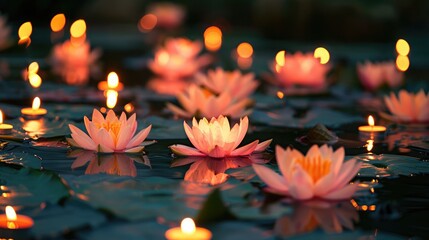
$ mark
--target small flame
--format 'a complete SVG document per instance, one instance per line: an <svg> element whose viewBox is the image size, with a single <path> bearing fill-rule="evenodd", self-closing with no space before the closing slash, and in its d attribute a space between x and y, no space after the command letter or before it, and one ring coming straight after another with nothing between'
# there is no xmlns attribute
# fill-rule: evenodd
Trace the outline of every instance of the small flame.
<svg viewBox="0 0 429 240"><path fill-rule="evenodd" d="M3 122L3 114L1 110L0 111L0 124L4 123ZM2 187L3 187L3 186L2 185Z"/></svg>
<svg viewBox="0 0 429 240"><path fill-rule="evenodd" d="M39 97L35 97L32 104L32 108L33 110L37 110L39 109L41 105L41 101Z"/></svg>
<svg viewBox="0 0 429 240"><path fill-rule="evenodd" d="M118 92L114 90L108 90L106 93L106 98L107 96L106 102L106 106L111 109L112 109L116 106L118 97Z"/></svg>
<svg viewBox="0 0 429 240"><path fill-rule="evenodd" d="M42 82L42 80L40 76L36 73L29 73L29 79L30 85L34 88L39 88L41 86Z"/></svg>
<svg viewBox="0 0 429 240"><path fill-rule="evenodd" d="M396 43L396 50L399 55L403 56L407 56L410 52L410 46L407 41L403 39L399 39Z"/></svg>
<svg viewBox="0 0 429 240"><path fill-rule="evenodd" d="M319 58L321 64L325 64L329 62L330 58L330 54L328 50L327 49L322 47L319 47L315 49L314 54L314 58Z"/></svg>
<svg viewBox="0 0 429 240"><path fill-rule="evenodd" d="M20 39L20 41L26 39L30 38L30 37L32 33L32 26L31 22L25 22L20 26L18 31L18 35Z"/></svg>
<svg viewBox="0 0 429 240"><path fill-rule="evenodd" d="M277 93L276 94L279 99L283 99L284 97L284 93L281 91L277 91Z"/></svg>
<svg viewBox="0 0 429 240"><path fill-rule="evenodd" d="M150 31L156 26L157 22L157 16L153 14L149 13L149 14L144 15L139 21L138 27L141 32L148 32Z"/></svg>
<svg viewBox="0 0 429 240"><path fill-rule="evenodd" d="M253 54L253 48L251 44L246 42L242 42L244 43L240 43L237 48L237 53L239 57L244 58L250 58Z"/></svg>
<svg viewBox="0 0 429 240"><path fill-rule="evenodd" d="M406 56L398 55L396 59L396 66L398 70L404 72L409 68L410 64L410 62L408 56Z"/></svg>
<svg viewBox="0 0 429 240"><path fill-rule="evenodd" d="M204 39L205 47L210 51L215 51L219 50L222 44L222 32L219 27L213 26L209 26L204 32Z"/></svg>
<svg viewBox="0 0 429 240"><path fill-rule="evenodd" d="M12 206L6 206L5 210L6 214L6 217L8 221L15 221L17 220L17 216L15 211Z"/></svg>
<svg viewBox="0 0 429 240"><path fill-rule="evenodd" d="M113 89L118 87L119 83L119 79L118 75L114 72L110 72L108 75L107 81L108 87L108 88Z"/></svg>
<svg viewBox="0 0 429 240"><path fill-rule="evenodd" d="M374 117L373 119L372 115L369 115L368 120L368 122L369 126L373 127L375 124Z"/></svg>
<svg viewBox="0 0 429 240"><path fill-rule="evenodd" d="M86 24L84 20L83 19L79 19L74 22L73 23L70 28L70 33L73 38L79 38L84 36L86 32Z"/></svg>
<svg viewBox="0 0 429 240"><path fill-rule="evenodd" d="M181 231L186 234L192 234L196 231L196 227L194 221L190 218L186 218L182 220L181 225Z"/></svg>
<svg viewBox="0 0 429 240"><path fill-rule="evenodd" d="M367 151L370 152L373 148L374 144L374 140L370 139L371 140L367 140L367 146L366 144L367 148Z"/></svg>
<svg viewBox="0 0 429 240"><path fill-rule="evenodd" d="M58 14L56 14L52 19L50 23L51 30L54 32L58 32L62 30L63 30L64 26L65 26L66 20L65 15L62 13Z"/></svg>
<svg viewBox="0 0 429 240"><path fill-rule="evenodd" d="M33 73L37 73L39 69L39 64L37 62L34 62L30 63L28 67L28 71L29 75Z"/></svg>
<svg viewBox="0 0 429 240"><path fill-rule="evenodd" d="M276 64L280 67L284 66L285 62L285 56L286 52L283 50L281 51L280 51L276 54L275 58Z"/></svg>

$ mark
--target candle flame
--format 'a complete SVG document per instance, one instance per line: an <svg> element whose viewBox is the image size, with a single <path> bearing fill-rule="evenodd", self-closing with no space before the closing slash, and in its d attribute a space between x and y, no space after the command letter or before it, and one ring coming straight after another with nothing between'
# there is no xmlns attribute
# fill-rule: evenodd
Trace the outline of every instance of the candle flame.
<svg viewBox="0 0 429 240"><path fill-rule="evenodd" d="M367 150L369 153L373 148L374 144L374 140L370 139L371 140L367 140L367 146L366 144Z"/></svg>
<svg viewBox="0 0 429 240"><path fill-rule="evenodd" d="M281 91L277 91L277 93L276 94L279 99L283 99L284 97L284 93Z"/></svg>
<svg viewBox="0 0 429 240"><path fill-rule="evenodd" d="M315 49L314 54L314 58L319 58L321 64L325 64L329 62L330 58L330 54L328 50L327 49L322 47L319 47Z"/></svg>
<svg viewBox="0 0 429 240"><path fill-rule="evenodd" d="M181 229L183 233L190 234L194 233L196 231L196 227L194 222L193 219L189 218L186 218L182 220L181 225Z"/></svg>
<svg viewBox="0 0 429 240"><path fill-rule="evenodd" d="M118 75L114 72L110 72L108 75L107 84L108 84L108 88L113 89L118 87L119 83L119 79Z"/></svg>
<svg viewBox="0 0 429 240"><path fill-rule="evenodd" d="M141 32L148 32L150 31L156 26L157 22L157 16L153 14L149 13L149 14L144 15L139 21L138 27Z"/></svg>
<svg viewBox="0 0 429 240"><path fill-rule="evenodd" d="M74 38L79 38L85 35L86 31L86 24L84 20L82 19L78 19L80 20L76 20L71 26L70 29L70 33L73 39Z"/></svg>
<svg viewBox="0 0 429 240"><path fill-rule="evenodd" d="M375 124L374 117L373 119L372 115L369 115L368 120L368 122L369 126L373 127Z"/></svg>
<svg viewBox="0 0 429 240"><path fill-rule="evenodd" d="M29 75L33 73L37 73L39 69L39 64L37 62L34 62L30 63L28 67L28 71Z"/></svg>
<svg viewBox="0 0 429 240"><path fill-rule="evenodd" d="M118 92L114 90L108 90L106 93L106 98L107 96L106 102L106 106L111 109L113 109L116 105L117 104Z"/></svg>
<svg viewBox="0 0 429 240"><path fill-rule="evenodd" d="M0 111L0 124L4 123L3 122L3 114L1 110Z"/></svg>
<svg viewBox="0 0 429 240"><path fill-rule="evenodd" d="M21 41L25 39L30 38L32 31L32 26L31 22L25 22L20 26L18 31L18 35Z"/></svg>
<svg viewBox="0 0 429 240"><path fill-rule="evenodd" d="M239 57L244 58L250 58L253 54L253 48L251 44L247 42L242 42L244 43L240 43L237 48L237 53Z"/></svg>
<svg viewBox="0 0 429 240"><path fill-rule="evenodd" d="M60 14L56 14L51 20L50 25L52 31L54 32L58 32L62 30L64 28L66 21L65 15L62 13L58 13Z"/></svg>
<svg viewBox="0 0 429 240"><path fill-rule="evenodd" d="M38 110L40 108L41 102L41 101L39 97L35 97L32 104L32 109L34 110Z"/></svg>
<svg viewBox="0 0 429 240"><path fill-rule="evenodd" d="M410 47L409 43L405 40L403 39L399 39L396 43L396 50L399 55L406 56L408 55L410 51Z"/></svg>
<svg viewBox="0 0 429 240"><path fill-rule="evenodd" d="M285 56L286 52L283 50L281 51L280 51L276 54L275 59L277 65L281 67L284 66L285 62Z"/></svg>
<svg viewBox="0 0 429 240"><path fill-rule="evenodd" d="M5 210L6 214L6 217L8 221L15 221L17 220L17 216L15 211L12 206L6 206Z"/></svg>
<svg viewBox="0 0 429 240"><path fill-rule="evenodd" d="M219 50L222 44L222 34L221 29L215 26L209 26L204 32L204 42L207 49L207 50L211 51L215 51Z"/></svg>
<svg viewBox="0 0 429 240"><path fill-rule="evenodd" d="M41 86L42 82L42 80L40 76L36 73L29 73L29 79L30 85L34 88L39 88Z"/></svg>
<svg viewBox="0 0 429 240"><path fill-rule="evenodd" d="M404 72L409 68L410 64L410 62L408 56L404 56L400 55L398 57L397 55L396 62L396 66L398 70Z"/></svg>

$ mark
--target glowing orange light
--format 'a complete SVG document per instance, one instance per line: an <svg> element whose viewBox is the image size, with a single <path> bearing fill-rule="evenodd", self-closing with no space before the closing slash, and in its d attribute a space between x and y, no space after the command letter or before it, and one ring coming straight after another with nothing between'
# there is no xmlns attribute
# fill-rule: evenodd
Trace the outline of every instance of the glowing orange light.
<svg viewBox="0 0 429 240"><path fill-rule="evenodd" d="M277 93L276 94L279 99L283 99L284 97L284 93L281 91L277 91Z"/></svg>
<svg viewBox="0 0 429 240"><path fill-rule="evenodd" d="M406 56L409 54L410 50L410 46L407 41L403 39L399 39L396 43L396 50L399 55Z"/></svg>
<svg viewBox="0 0 429 240"><path fill-rule="evenodd" d="M133 112L135 108L133 104L131 103L129 103L124 106L124 110L129 113Z"/></svg>
<svg viewBox="0 0 429 240"><path fill-rule="evenodd" d="M113 89L117 87L118 87L119 83L119 79L118 75L114 72L110 72L108 75L107 81L108 87L108 88Z"/></svg>
<svg viewBox="0 0 429 240"><path fill-rule="evenodd" d="M373 148L374 144L374 140L370 139L371 140L367 140L367 151L370 152Z"/></svg>
<svg viewBox="0 0 429 240"><path fill-rule="evenodd" d="M286 52L283 50L281 51L280 51L276 54L275 59L277 65L281 67L284 66L285 62L285 56Z"/></svg>
<svg viewBox="0 0 429 240"><path fill-rule="evenodd" d="M7 219L9 221L15 221L17 220L17 216L15 211L12 206L6 206L5 210Z"/></svg>
<svg viewBox="0 0 429 240"><path fill-rule="evenodd" d="M108 110L104 107L101 107L100 110L101 113L105 114L107 111Z"/></svg>
<svg viewBox="0 0 429 240"><path fill-rule="evenodd" d="M153 14L145 14L139 21L139 22L138 26L140 31L145 32L151 31L156 25L157 23L157 16Z"/></svg>
<svg viewBox="0 0 429 240"><path fill-rule="evenodd" d="M41 86L42 82L42 80L40 76L36 73L30 73L29 75L29 79L30 85L34 88L39 88Z"/></svg>
<svg viewBox="0 0 429 240"><path fill-rule="evenodd" d="M206 49L210 51L215 51L219 50L222 44L222 34L221 29L215 26L210 26L212 27L208 27L204 32L204 41Z"/></svg>
<svg viewBox="0 0 429 240"><path fill-rule="evenodd" d="M376 209L376 205L370 205L369 207L369 211L375 211Z"/></svg>
<svg viewBox="0 0 429 240"><path fill-rule="evenodd" d="M28 73L30 74L37 73L39 69L39 64L37 62L33 62L29 64L28 69Z"/></svg>
<svg viewBox="0 0 429 240"><path fill-rule="evenodd" d="M355 200L353 199L350 200L350 201L353 206L353 207L358 208L359 206Z"/></svg>
<svg viewBox="0 0 429 240"><path fill-rule="evenodd" d="M362 211L367 211L368 210L368 206L366 205L362 205L361 208Z"/></svg>
<svg viewBox="0 0 429 240"><path fill-rule="evenodd" d="M25 39L30 38L30 37L32 33L32 26L31 22L24 22L20 27L18 31L18 35L20 39Z"/></svg>
<svg viewBox="0 0 429 240"><path fill-rule="evenodd" d="M374 117L373 119L372 115L369 115L368 120L368 125L372 127L375 125Z"/></svg>
<svg viewBox="0 0 429 240"><path fill-rule="evenodd" d="M170 55L167 52L163 51L162 53L161 51L157 57L158 60L160 64L164 65L168 63L170 59Z"/></svg>
<svg viewBox="0 0 429 240"><path fill-rule="evenodd" d="M191 234L195 233L196 229L196 227L194 221L190 218L186 218L182 220L181 225L181 230L182 232L187 234Z"/></svg>
<svg viewBox="0 0 429 240"><path fill-rule="evenodd" d="M405 72L409 68L410 64L409 58L406 56L398 55L396 59L396 66L399 71Z"/></svg>
<svg viewBox="0 0 429 240"><path fill-rule="evenodd" d="M4 123L3 122L3 114L1 110L0 111L0 124ZM2 185L1 187L3 187ZM3 189L2 188L2 190L3 190Z"/></svg>
<svg viewBox="0 0 429 240"><path fill-rule="evenodd" d="M319 58L321 64L325 64L329 62L330 58L330 54L328 50L327 49L322 47L317 47L314 52L314 56L315 58Z"/></svg>
<svg viewBox="0 0 429 240"><path fill-rule="evenodd" d="M39 109L41 105L41 101L39 97L35 97L32 104L32 108L33 110L37 110Z"/></svg>
<svg viewBox="0 0 429 240"><path fill-rule="evenodd" d="M240 43L237 48L237 53L239 57L246 58L250 58L253 54L253 49L252 45L246 42L242 42L244 43Z"/></svg>
<svg viewBox="0 0 429 240"><path fill-rule="evenodd" d="M63 30L64 27L66 22L66 19L64 14L61 13L56 15L51 19L50 26L52 31L54 32L58 32L62 30Z"/></svg>
<svg viewBox="0 0 429 240"><path fill-rule="evenodd" d="M111 109L112 109L116 106L118 97L118 92L114 90L108 90L106 93L106 98L107 96L106 102L106 106Z"/></svg>
<svg viewBox="0 0 429 240"><path fill-rule="evenodd" d="M74 22L73 23L70 28L70 33L73 38L79 38L85 35L86 31L86 24L84 20L83 19L79 19Z"/></svg>

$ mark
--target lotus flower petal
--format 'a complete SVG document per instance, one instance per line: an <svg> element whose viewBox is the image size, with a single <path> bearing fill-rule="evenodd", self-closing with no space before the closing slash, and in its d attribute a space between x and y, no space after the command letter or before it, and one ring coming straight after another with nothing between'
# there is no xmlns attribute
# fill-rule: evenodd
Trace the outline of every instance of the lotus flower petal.
<svg viewBox="0 0 429 240"><path fill-rule="evenodd" d="M390 94L390 96L385 96L384 99L386 105L390 112L397 117L399 121L408 122L429 122L429 93L425 94L424 90L420 90L417 94L410 93L404 90L401 90L398 95L398 97L393 93Z"/></svg>

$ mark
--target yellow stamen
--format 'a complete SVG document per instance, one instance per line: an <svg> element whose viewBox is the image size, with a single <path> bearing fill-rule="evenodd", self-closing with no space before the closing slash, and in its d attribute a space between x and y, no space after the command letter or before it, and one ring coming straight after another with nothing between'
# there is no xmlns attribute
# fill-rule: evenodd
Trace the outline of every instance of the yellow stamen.
<svg viewBox="0 0 429 240"><path fill-rule="evenodd" d="M321 156L317 156L311 158L307 157L303 157L296 159L296 161L309 175L313 180L313 183L315 183L321 178L328 174L330 171L331 164L331 160L329 159L322 159Z"/></svg>

